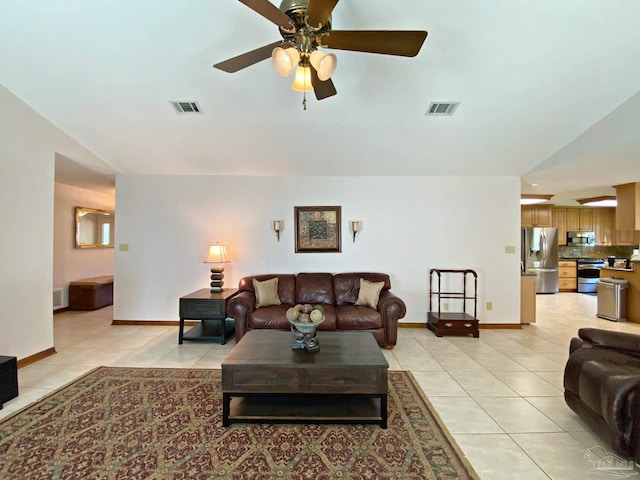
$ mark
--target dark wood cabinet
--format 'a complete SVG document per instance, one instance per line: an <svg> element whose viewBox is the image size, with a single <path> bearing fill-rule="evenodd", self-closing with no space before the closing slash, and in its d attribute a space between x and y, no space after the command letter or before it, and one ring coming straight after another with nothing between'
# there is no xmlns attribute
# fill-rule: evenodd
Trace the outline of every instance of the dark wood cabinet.
<svg viewBox="0 0 640 480"><path fill-rule="evenodd" d="M479 338L479 323L477 317L477 274L474 270L468 269L461 270L455 269L431 269L429 273L429 309L427 313L427 327L439 337L446 335L466 335L471 334L474 338ZM460 285L460 290L443 290L442 275L449 277L444 285L451 285L451 276L456 285ZM453 301L460 311L450 312L445 312L449 307L448 301ZM468 314L467 310L471 311L473 307L473 315Z"/></svg>
<svg viewBox="0 0 640 480"><path fill-rule="evenodd" d="M18 396L17 362L17 358L12 356L0 356L0 410L4 403Z"/></svg>
<svg viewBox="0 0 640 480"><path fill-rule="evenodd" d="M182 344L184 340L215 339L219 339L221 344L225 344L227 335L232 333L234 326L231 320L227 321L226 308L226 301L237 293L237 289L225 289L221 292L211 292L209 288L205 288L181 297L179 301L179 313L180 319L178 344ZM200 324L195 326L188 331L184 332L185 320L199 320Z"/></svg>

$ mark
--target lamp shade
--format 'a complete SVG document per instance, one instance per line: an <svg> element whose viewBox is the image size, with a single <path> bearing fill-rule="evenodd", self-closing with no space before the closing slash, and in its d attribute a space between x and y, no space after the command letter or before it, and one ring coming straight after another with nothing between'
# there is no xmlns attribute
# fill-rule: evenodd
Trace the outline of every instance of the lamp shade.
<svg viewBox="0 0 640 480"><path fill-rule="evenodd" d="M283 77L287 77L292 71L295 65L297 65L300 57L299 53L295 48L291 47L284 49L280 47L275 47L272 52L272 61L277 72Z"/></svg>
<svg viewBox="0 0 640 480"><path fill-rule="evenodd" d="M318 50L314 50L310 56L310 62L316 70L318 74L318 79L321 81L326 81L332 76L336 69L337 65L337 57L333 54L325 54Z"/></svg>
<svg viewBox="0 0 640 480"><path fill-rule="evenodd" d="M307 66L305 67L299 65L296 70L295 77L294 81L291 88L296 91L301 92L309 92L313 91L313 87L311 81L311 74L310 67Z"/></svg>
<svg viewBox="0 0 640 480"><path fill-rule="evenodd" d="M227 255L226 246L217 243L209 246L208 253L205 259L204 258L204 263L231 263Z"/></svg>

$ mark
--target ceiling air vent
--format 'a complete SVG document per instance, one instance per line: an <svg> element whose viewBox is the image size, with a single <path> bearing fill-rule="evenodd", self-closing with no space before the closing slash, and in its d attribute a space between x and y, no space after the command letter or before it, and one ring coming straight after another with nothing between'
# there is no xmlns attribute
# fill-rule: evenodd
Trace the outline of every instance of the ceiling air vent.
<svg viewBox="0 0 640 480"><path fill-rule="evenodd" d="M425 115L434 116L451 116L459 106L460 102L432 102L430 105L428 110Z"/></svg>
<svg viewBox="0 0 640 480"><path fill-rule="evenodd" d="M197 102L185 101L170 101L175 110L179 114L202 114L201 110Z"/></svg>

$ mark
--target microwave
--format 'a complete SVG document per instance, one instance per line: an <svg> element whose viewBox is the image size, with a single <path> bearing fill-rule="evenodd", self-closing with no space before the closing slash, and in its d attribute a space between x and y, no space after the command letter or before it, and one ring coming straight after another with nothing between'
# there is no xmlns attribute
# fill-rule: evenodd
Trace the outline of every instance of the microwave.
<svg viewBox="0 0 640 480"><path fill-rule="evenodd" d="M595 246L595 233L590 231L568 231L567 234L567 246Z"/></svg>

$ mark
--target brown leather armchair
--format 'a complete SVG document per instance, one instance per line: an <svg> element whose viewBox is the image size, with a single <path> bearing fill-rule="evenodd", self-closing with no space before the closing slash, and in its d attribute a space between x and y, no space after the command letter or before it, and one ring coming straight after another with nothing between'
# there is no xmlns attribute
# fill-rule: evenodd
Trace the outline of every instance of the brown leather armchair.
<svg viewBox="0 0 640 480"><path fill-rule="evenodd" d="M616 453L627 458L632 457L637 463L640 459L640 335L592 328L583 328L578 331L578 336L570 341L570 355L565 368L564 376L565 400L569 407L575 412L609 444Z"/></svg>
<svg viewBox="0 0 640 480"><path fill-rule="evenodd" d="M406 313L405 302L390 291L390 280L388 274L363 272L337 274L324 273L273 274L244 277L239 282L239 293L227 301L227 310L229 315L234 318L236 342L240 340L248 330L269 328L274 329L289 330L290 326L285 315L287 309L296 304L322 304L326 320L319 326L319 330L349 330L370 331L380 346L391 348L397 344L397 323ZM263 281L278 277L278 296L281 304L256 308L256 301L253 279ZM376 309L355 304L360 289L360 278L373 282L384 282Z"/></svg>

